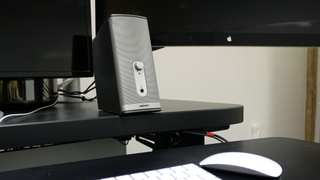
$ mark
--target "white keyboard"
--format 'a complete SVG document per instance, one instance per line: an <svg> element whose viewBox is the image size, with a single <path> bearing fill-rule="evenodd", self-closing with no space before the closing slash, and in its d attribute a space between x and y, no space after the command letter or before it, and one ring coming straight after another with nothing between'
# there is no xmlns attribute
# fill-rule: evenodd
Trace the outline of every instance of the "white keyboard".
<svg viewBox="0 0 320 180"><path fill-rule="evenodd" d="M165 168L154 170L136 173L112 177L100 179L103 180L221 180L221 179L205 170L194 164L184 164L186 165L182 165Z"/></svg>

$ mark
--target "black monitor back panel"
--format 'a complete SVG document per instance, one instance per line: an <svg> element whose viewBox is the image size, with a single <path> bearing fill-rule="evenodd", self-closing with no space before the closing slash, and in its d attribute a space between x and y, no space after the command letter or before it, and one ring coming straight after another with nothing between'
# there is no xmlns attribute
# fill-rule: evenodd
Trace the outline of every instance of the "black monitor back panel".
<svg viewBox="0 0 320 180"><path fill-rule="evenodd" d="M90 0L57 0L53 1L41 0L0 0L0 54L0 78L50 78L73 77L89 77L93 76L92 59L92 47Z"/></svg>
<svg viewBox="0 0 320 180"><path fill-rule="evenodd" d="M148 18L152 44L154 46L185 46L189 45L196 46L209 45L238 46L320 46L320 0L214 0L163 0L159 1L141 0L97 0L96 5L97 31L109 14L132 14L144 16Z"/></svg>

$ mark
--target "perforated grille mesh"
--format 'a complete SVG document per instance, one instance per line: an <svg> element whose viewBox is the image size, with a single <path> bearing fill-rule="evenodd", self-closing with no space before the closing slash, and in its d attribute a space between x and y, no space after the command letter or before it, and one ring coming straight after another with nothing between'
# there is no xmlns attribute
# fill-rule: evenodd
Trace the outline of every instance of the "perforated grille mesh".
<svg viewBox="0 0 320 180"><path fill-rule="evenodd" d="M120 96L120 103L124 105L142 103L159 102L159 96L152 53L151 45L147 21L146 19L137 17L117 16L109 18L110 28L113 46L114 56L115 63L119 90ZM147 87L148 93L146 97L140 97L136 91L134 74L133 67L133 63L138 60L144 63Z"/></svg>

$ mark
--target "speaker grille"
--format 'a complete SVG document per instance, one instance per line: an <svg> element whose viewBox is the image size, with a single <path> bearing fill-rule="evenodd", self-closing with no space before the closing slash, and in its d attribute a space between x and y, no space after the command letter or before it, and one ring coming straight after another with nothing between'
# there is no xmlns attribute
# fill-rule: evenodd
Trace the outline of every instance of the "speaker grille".
<svg viewBox="0 0 320 180"><path fill-rule="evenodd" d="M159 102L159 95L153 59L150 39L147 21L144 17L120 16L114 16L109 19L110 28L113 47L116 75L118 84L120 99L120 104L124 105L133 104L144 103ZM147 96L141 97L137 94L134 75L133 64L136 61L140 61L144 63L146 79L147 86L148 92Z"/></svg>

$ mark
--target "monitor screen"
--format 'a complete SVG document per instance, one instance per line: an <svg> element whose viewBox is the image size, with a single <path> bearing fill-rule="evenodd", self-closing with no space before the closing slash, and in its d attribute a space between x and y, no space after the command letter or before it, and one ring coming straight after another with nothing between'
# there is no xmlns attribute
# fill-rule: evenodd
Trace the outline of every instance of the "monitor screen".
<svg viewBox="0 0 320 180"><path fill-rule="evenodd" d="M320 46L320 0L214 0L163 0L159 1L145 0L96 0L96 7L97 31L106 18L111 14L133 14L147 17L153 46L176 46L193 45L197 46L206 45L239 46Z"/></svg>
<svg viewBox="0 0 320 180"><path fill-rule="evenodd" d="M79 77L88 77L93 76L92 65L92 57L91 42L92 44L91 28L90 0L0 0L0 22L1 26L0 31L0 63L0 78L33 78L37 77L46 78Z"/></svg>

